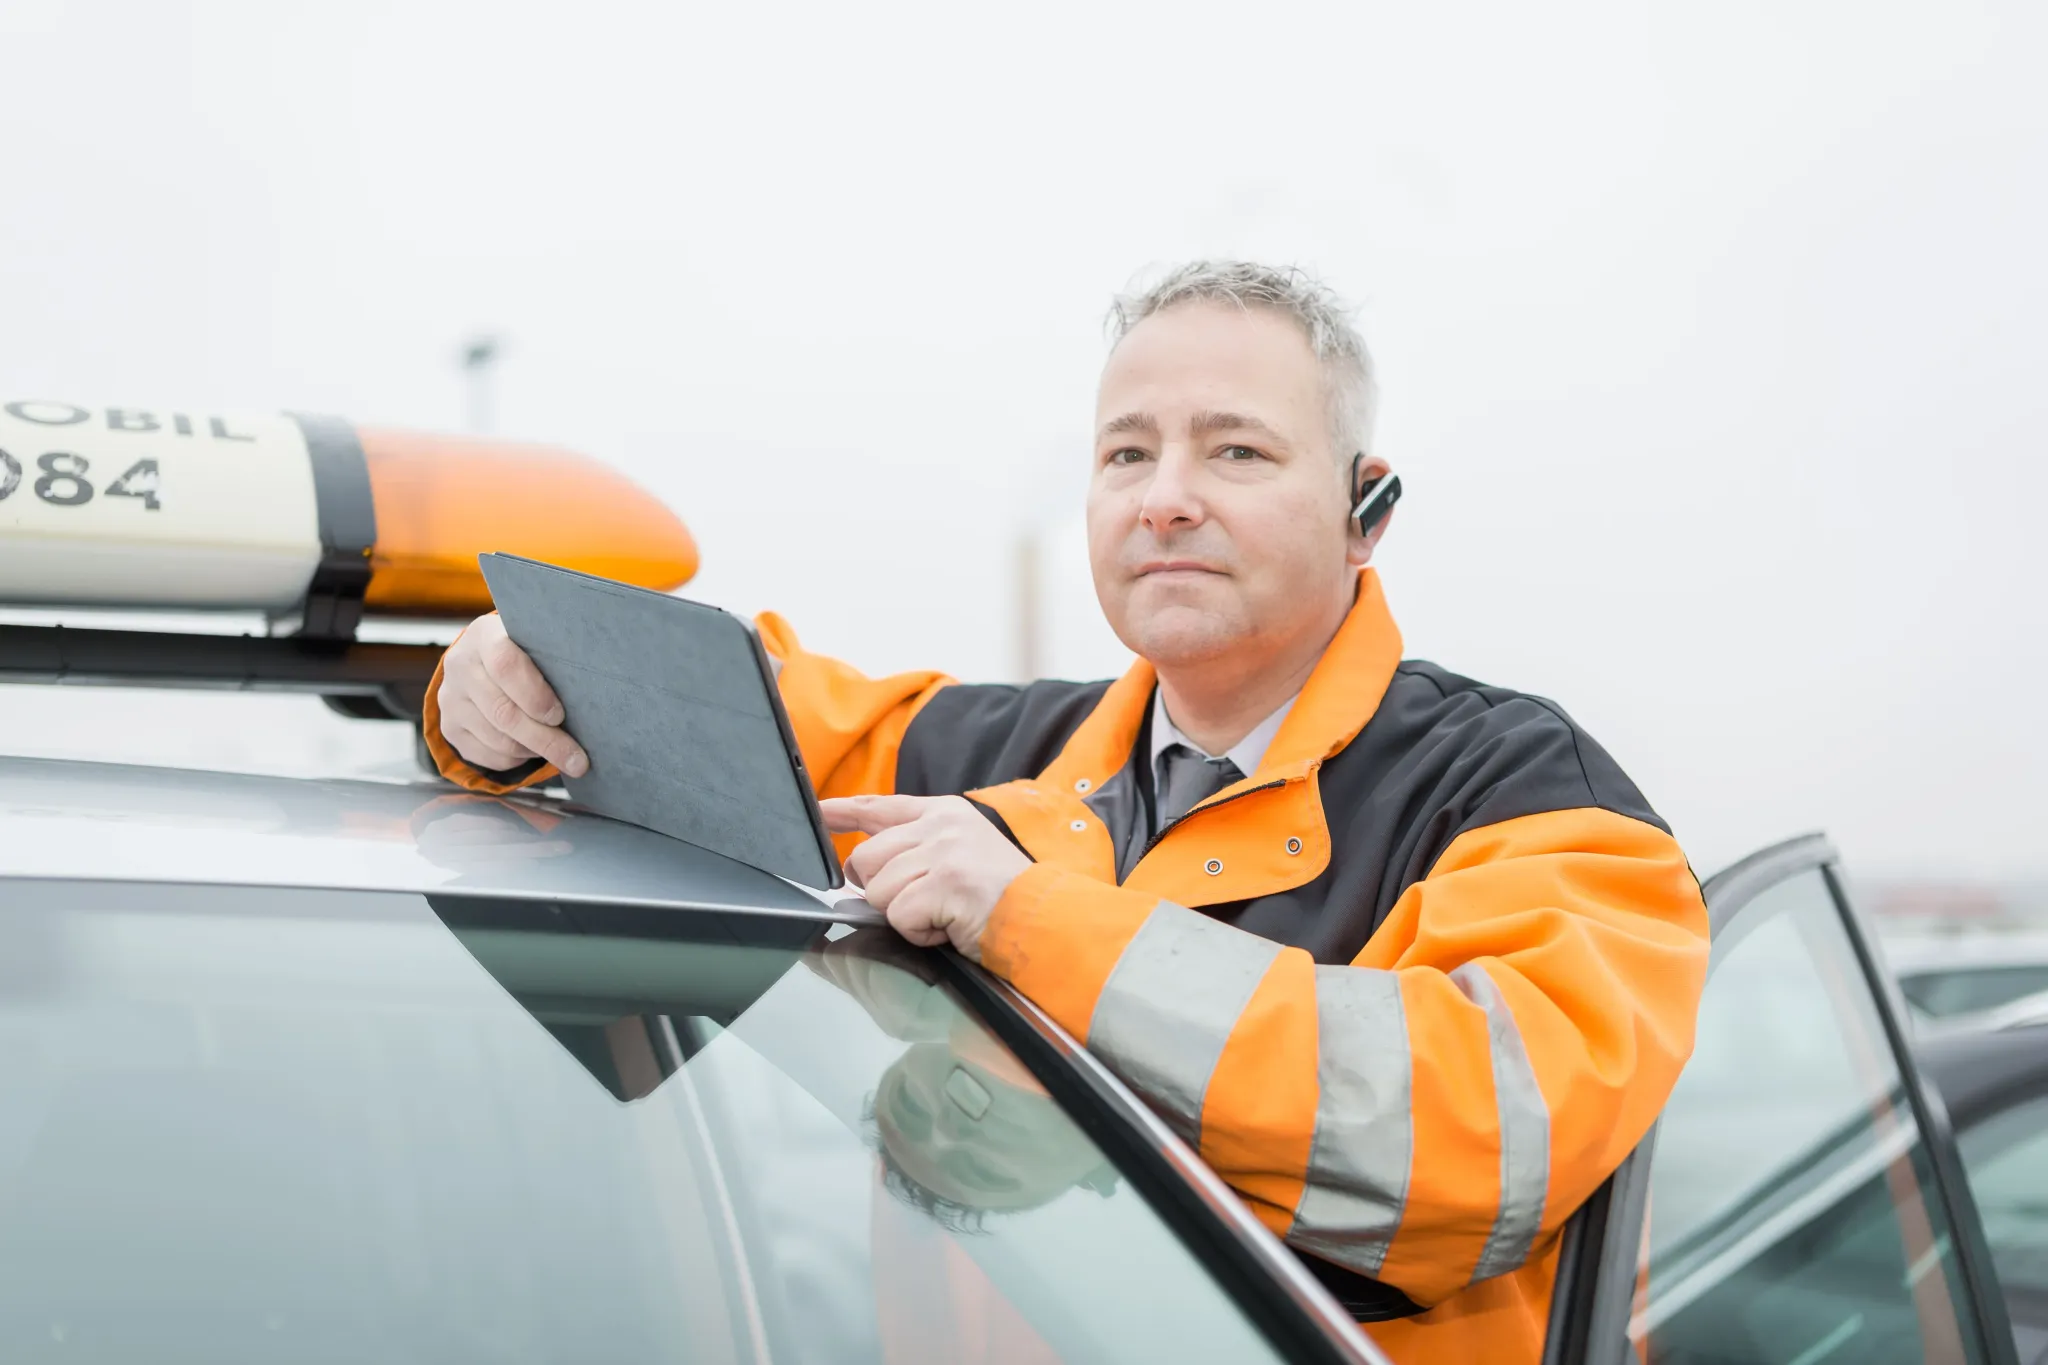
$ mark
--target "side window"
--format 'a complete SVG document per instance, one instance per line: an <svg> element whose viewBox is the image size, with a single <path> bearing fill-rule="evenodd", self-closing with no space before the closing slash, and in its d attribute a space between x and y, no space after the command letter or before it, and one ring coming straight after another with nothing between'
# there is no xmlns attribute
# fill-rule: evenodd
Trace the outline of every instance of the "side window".
<svg viewBox="0 0 2048 1365"><path fill-rule="evenodd" d="M2048 965L2019 965L1928 971L1902 976L1900 984L1903 995L1920 1011L1933 1019L1992 1009L2040 992L2048 992Z"/></svg>
<svg viewBox="0 0 2048 1365"><path fill-rule="evenodd" d="M1717 933L1695 1052L1661 1119L1654 1148L1644 1252L1630 1334L1647 1365L1908 1365L1985 1359L1925 1150L1869 988L1829 887L1819 870L1809 868L1761 892Z"/></svg>
<svg viewBox="0 0 2048 1365"><path fill-rule="evenodd" d="M1960 1153L1982 1218L1995 1269L2004 1292L2024 1361L2048 1360L2048 1096L2040 1096L2001 1111L1971 1126L1959 1136Z"/></svg>

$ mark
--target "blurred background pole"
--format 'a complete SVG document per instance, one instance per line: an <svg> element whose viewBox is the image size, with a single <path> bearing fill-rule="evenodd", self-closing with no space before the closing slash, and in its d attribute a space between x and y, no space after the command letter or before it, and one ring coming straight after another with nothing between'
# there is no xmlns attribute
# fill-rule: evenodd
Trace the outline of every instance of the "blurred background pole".
<svg viewBox="0 0 2048 1365"><path fill-rule="evenodd" d="M1013 564L1015 594L1014 611L1014 657L1017 680L1024 684L1042 676L1044 658L1039 537L1035 525L1021 531L1015 542Z"/></svg>
<svg viewBox="0 0 2048 1365"><path fill-rule="evenodd" d="M475 434L491 433L493 423L492 382L500 350L499 338L489 335L480 335L469 341L461 352L460 363L468 382L468 428Z"/></svg>

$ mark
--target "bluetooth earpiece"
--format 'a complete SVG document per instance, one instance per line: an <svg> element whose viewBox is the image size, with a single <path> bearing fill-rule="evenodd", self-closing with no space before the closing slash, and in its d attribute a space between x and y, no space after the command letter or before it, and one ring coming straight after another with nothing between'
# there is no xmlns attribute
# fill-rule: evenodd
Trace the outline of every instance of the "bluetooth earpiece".
<svg viewBox="0 0 2048 1365"><path fill-rule="evenodd" d="M1369 535L1385 518L1402 495L1402 485L1398 475L1388 474L1365 485L1360 491L1358 501L1352 510L1351 516L1356 522L1361 535ZM1362 452L1354 455L1351 471L1351 483L1356 487L1359 468L1364 457Z"/></svg>

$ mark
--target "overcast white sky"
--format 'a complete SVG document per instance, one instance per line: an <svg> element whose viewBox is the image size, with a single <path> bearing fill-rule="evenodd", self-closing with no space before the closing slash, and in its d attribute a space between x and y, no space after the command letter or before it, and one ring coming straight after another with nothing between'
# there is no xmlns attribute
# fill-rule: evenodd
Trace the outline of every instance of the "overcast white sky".
<svg viewBox="0 0 2048 1365"><path fill-rule="evenodd" d="M1093 606L1076 529L1105 302L1142 270L1201 253L1304 263L1354 300L1383 372L1382 449L1408 477L1382 566L1412 654L1559 699L1621 758L1707 870L1764 841L1823 826L1865 872L2048 877L2041 510L2048 493L2048 8L2039 4L1389 5L237 5L9 0L0 7L0 390L73 402L328 409L365 421L457 428L465 413L453 352L478 327L510 336L497 404L501 431L578 446L633 473L682 512L706 555L695 596L790 615L810 642L877 672L924 664L983 679L1013 666L1009 542L1033 525L1046 535L1055 670L1097 677L1122 666ZM266 744L310 762L391 745L297 700L14 693L0 707L0 752L197 748L239 763Z"/></svg>

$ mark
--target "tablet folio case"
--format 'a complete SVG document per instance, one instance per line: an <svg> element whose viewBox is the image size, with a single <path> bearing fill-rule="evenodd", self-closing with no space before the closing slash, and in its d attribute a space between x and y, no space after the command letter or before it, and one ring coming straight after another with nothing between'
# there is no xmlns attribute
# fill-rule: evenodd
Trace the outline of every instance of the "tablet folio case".
<svg viewBox="0 0 2048 1365"><path fill-rule="evenodd" d="M479 561L508 634L535 662L564 705L566 727L591 758L585 777L563 780L572 799L602 814L664 833L802 884L822 889L840 886L839 868L758 637L747 622L717 608L510 555L486 554Z"/></svg>

